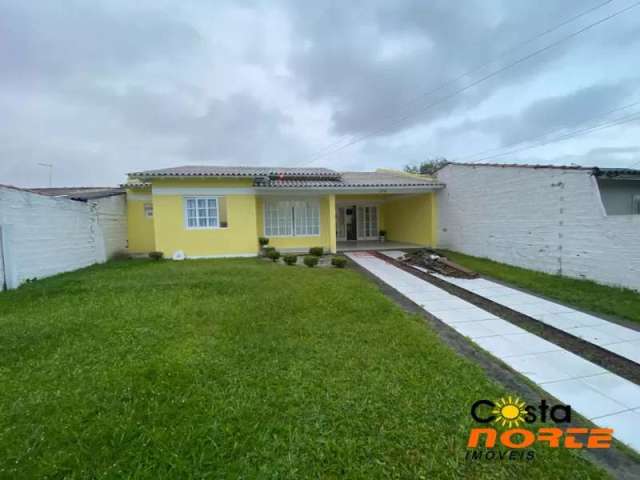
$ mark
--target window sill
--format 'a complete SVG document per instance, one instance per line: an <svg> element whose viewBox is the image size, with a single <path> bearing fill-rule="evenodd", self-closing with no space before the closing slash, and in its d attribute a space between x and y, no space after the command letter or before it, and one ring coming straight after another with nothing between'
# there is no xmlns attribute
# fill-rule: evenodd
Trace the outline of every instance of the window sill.
<svg viewBox="0 0 640 480"><path fill-rule="evenodd" d="M195 231L202 230L227 230L230 228L228 227L187 227L184 229L188 231L195 230Z"/></svg>
<svg viewBox="0 0 640 480"><path fill-rule="evenodd" d="M271 238L275 239L280 238L317 238L321 236L322 235L318 234L316 235L280 235L276 236L272 235L263 235L266 237L271 239Z"/></svg>

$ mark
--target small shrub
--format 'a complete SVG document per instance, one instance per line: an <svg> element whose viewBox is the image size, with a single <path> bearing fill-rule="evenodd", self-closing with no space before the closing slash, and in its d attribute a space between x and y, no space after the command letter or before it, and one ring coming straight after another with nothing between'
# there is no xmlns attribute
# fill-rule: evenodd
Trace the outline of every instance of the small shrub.
<svg viewBox="0 0 640 480"><path fill-rule="evenodd" d="M297 256L292 254L288 254L283 257L284 262L288 265L295 265L297 262Z"/></svg>
<svg viewBox="0 0 640 480"><path fill-rule="evenodd" d="M162 259L163 257L163 252L159 251L153 251L148 254L151 259L158 261Z"/></svg>
<svg viewBox="0 0 640 480"><path fill-rule="evenodd" d="M324 252L323 247L313 247L309 249L309 254L314 256L318 257L322 256Z"/></svg>
<svg viewBox="0 0 640 480"><path fill-rule="evenodd" d="M304 258L304 264L310 268L314 267L318 264L318 260L319 262L318 256L312 255L306 255Z"/></svg>
<svg viewBox="0 0 640 480"><path fill-rule="evenodd" d="M259 236L258 241L261 247L265 247L269 242L269 238L265 237L260 237Z"/></svg>
<svg viewBox="0 0 640 480"><path fill-rule="evenodd" d="M261 255L268 257L270 252L277 250L275 248L275 247L266 246L261 249Z"/></svg>
<svg viewBox="0 0 640 480"><path fill-rule="evenodd" d="M379 232L379 236L382 237L386 237L387 232L385 231L387 230L380 230Z"/></svg>
<svg viewBox="0 0 640 480"><path fill-rule="evenodd" d="M331 261L331 263L334 267L339 268L343 268L345 267L347 263L347 259L344 257L333 257Z"/></svg>
<svg viewBox="0 0 640 480"><path fill-rule="evenodd" d="M267 257L271 259L273 262L277 262L277 261L281 256L280 252L274 249L267 251Z"/></svg>

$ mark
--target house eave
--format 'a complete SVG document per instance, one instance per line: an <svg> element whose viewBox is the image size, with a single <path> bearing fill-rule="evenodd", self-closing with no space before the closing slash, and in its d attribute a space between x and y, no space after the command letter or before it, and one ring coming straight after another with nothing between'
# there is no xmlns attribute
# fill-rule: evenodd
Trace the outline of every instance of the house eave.
<svg viewBox="0 0 640 480"><path fill-rule="evenodd" d="M342 195L349 194L375 193L379 194L414 193L426 193L443 189L445 184L433 184L428 186L412 186L408 187L388 186L390 187L380 186L352 187L308 187L304 188L288 187L255 187L256 193L263 194L279 194L288 193L303 194L307 192L331 194L338 194Z"/></svg>

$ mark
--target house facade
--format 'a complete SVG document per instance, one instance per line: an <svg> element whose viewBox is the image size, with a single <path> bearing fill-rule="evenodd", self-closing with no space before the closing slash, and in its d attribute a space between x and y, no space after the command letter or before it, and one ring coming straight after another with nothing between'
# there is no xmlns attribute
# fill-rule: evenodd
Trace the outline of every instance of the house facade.
<svg viewBox="0 0 640 480"><path fill-rule="evenodd" d="M199 258L233 256L255 256L259 250L258 237L268 237L271 245L282 251L303 252L314 246L320 246L331 252L379 243L380 231L386 232L385 240L414 246L435 246L437 226L436 193L444 186L432 178L395 171L357 172L339 172L322 168L222 167L217 166L188 166L130 173L127 188L129 247L131 253L162 251L168 258L181 251L187 258Z"/></svg>

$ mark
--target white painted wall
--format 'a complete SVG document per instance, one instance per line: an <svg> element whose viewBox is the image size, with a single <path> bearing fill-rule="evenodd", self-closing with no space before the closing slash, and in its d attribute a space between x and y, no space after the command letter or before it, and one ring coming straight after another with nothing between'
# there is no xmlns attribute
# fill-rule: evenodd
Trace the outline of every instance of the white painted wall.
<svg viewBox="0 0 640 480"><path fill-rule="evenodd" d="M640 290L640 215L606 216L602 204L595 179L588 170L539 169L510 167L449 165L438 171L438 179L446 184L446 188L438 193L439 227L438 243L441 247L522 267L574 277L591 279L601 283L624 286Z"/></svg>
<svg viewBox="0 0 640 480"><path fill-rule="evenodd" d="M58 197L49 197L11 188L0 187L0 224L3 234L4 275L8 288L15 288L28 279L45 277L62 272L73 270L106 260L108 252L113 250L118 243L122 228L114 225L119 201L108 201L104 206L96 202L81 202ZM126 219L124 219L125 239L126 243ZM125 216L124 209L121 218Z"/></svg>
<svg viewBox="0 0 640 480"><path fill-rule="evenodd" d="M108 260L116 254L127 250L127 220L126 195L122 194L89 201L90 204L95 204L95 211L97 215L97 222L100 229L104 245L104 254Z"/></svg>

